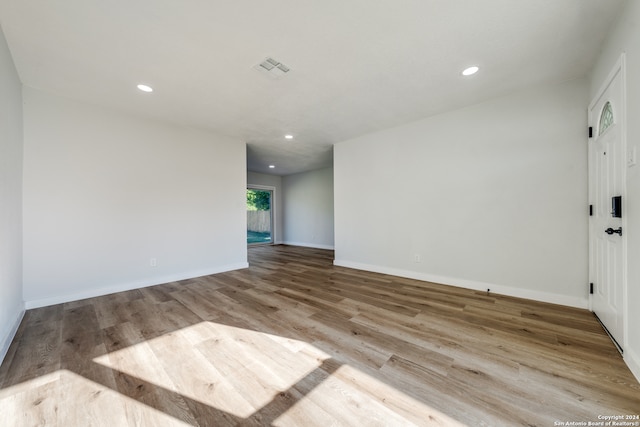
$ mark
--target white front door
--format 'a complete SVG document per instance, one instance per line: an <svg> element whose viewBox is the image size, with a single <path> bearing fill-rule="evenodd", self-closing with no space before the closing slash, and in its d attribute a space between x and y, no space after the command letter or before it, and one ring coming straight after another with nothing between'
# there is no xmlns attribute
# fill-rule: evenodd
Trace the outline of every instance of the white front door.
<svg viewBox="0 0 640 427"><path fill-rule="evenodd" d="M590 280L593 284L592 309L621 349L624 347L624 312L626 268L626 224L624 207L626 198L625 189L626 163L624 108L624 83L623 76L624 62L622 58L608 78L599 94L589 106L589 124L592 133L589 143L589 197L592 211L590 219ZM616 197L620 198L620 206L616 210Z"/></svg>

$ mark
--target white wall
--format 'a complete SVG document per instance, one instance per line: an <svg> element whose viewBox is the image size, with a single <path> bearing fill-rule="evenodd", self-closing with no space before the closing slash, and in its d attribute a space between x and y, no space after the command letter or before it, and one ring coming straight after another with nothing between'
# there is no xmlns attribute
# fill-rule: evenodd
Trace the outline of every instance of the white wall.
<svg viewBox="0 0 640 427"><path fill-rule="evenodd" d="M334 147L336 264L472 288L581 307L587 307L588 261L586 107L588 103L586 80L577 80L562 84L532 88L505 97L340 143Z"/></svg>
<svg viewBox="0 0 640 427"><path fill-rule="evenodd" d="M24 87L24 296L29 308L238 268L247 267L245 223L246 150L243 142L229 138L132 116L66 99ZM150 266L151 257L157 259L157 267Z"/></svg>
<svg viewBox="0 0 640 427"><path fill-rule="evenodd" d="M262 186L271 187L275 189L275 193L274 197L275 201L275 211L273 212L275 224L274 243L278 244L282 243L284 234L283 215L283 200L282 177L274 175L264 174L253 172L247 172L247 185Z"/></svg>
<svg viewBox="0 0 640 427"><path fill-rule="evenodd" d="M24 312L24 305L22 291L22 159L23 155L22 110L21 84L3 33L0 29L0 200L0 364L4 358Z"/></svg>
<svg viewBox="0 0 640 427"><path fill-rule="evenodd" d="M627 135L627 149L635 148L636 152L640 155L640 99L640 28L637 24L640 20L640 2L631 0L627 3L612 31L592 72L589 100L593 98L620 56L622 52L626 52ZM640 297L640 241L640 164L627 169L627 198L622 214L626 211L627 229L625 233L627 237L628 263L627 277L628 281L627 309L628 317L626 346L624 356L625 360L636 376L640 380L640 323L640 312L637 308Z"/></svg>
<svg viewBox="0 0 640 427"><path fill-rule="evenodd" d="M334 249L333 168L326 168L303 173L288 175L282 178L284 194L284 238L286 244L327 249Z"/></svg>

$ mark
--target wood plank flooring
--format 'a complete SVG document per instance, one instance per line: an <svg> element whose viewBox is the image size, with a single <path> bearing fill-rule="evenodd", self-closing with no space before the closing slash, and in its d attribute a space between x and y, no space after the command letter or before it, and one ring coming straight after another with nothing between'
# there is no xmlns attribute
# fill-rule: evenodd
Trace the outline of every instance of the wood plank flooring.
<svg viewBox="0 0 640 427"><path fill-rule="evenodd" d="M333 251L285 246L249 248L251 268L27 311L0 371L0 424L10 426L264 426L390 426L509 425L552 426L559 422L597 422L599 415L640 414L640 387L591 312L332 266Z"/></svg>

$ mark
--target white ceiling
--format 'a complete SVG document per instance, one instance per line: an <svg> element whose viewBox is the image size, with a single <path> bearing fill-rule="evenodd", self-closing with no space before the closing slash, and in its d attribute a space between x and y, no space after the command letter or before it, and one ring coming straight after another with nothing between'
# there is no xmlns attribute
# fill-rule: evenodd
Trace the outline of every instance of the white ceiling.
<svg viewBox="0 0 640 427"><path fill-rule="evenodd" d="M581 77L588 73L611 24L624 0L156 0L0 0L0 20L23 84L71 98L189 126L208 129L242 139L248 143L248 167L251 171L284 175L331 165L333 143L502 95L526 86ZM275 79L253 68L267 57L274 57L292 70L285 75ZM479 73L469 78L460 76L461 69L474 64L482 67ZM141 82L155 87L152 94L141 93L134 87ZM283 138L288 132L296 137L290 141Z"/></svg>

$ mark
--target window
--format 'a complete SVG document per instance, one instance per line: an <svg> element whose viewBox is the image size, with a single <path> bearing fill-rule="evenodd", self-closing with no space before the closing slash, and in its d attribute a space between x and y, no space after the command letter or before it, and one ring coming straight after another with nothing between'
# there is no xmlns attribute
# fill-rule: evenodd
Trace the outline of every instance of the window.
<svg viewBox="0 0 640 427"><path fill-rule="evenodd" d="M599 136L603 134L614 122L612 107L610 102L606 102L605 106L604 106L600 117L599 126L599 130L598 134Z"/></svg>
<svg viewBox="0 0 640 427"><path fill-rule="evenodd" d="M272 228L273 229L272 205L273 195L273 190L252 188L247 188L247 244L274 243Z"/></svg>

